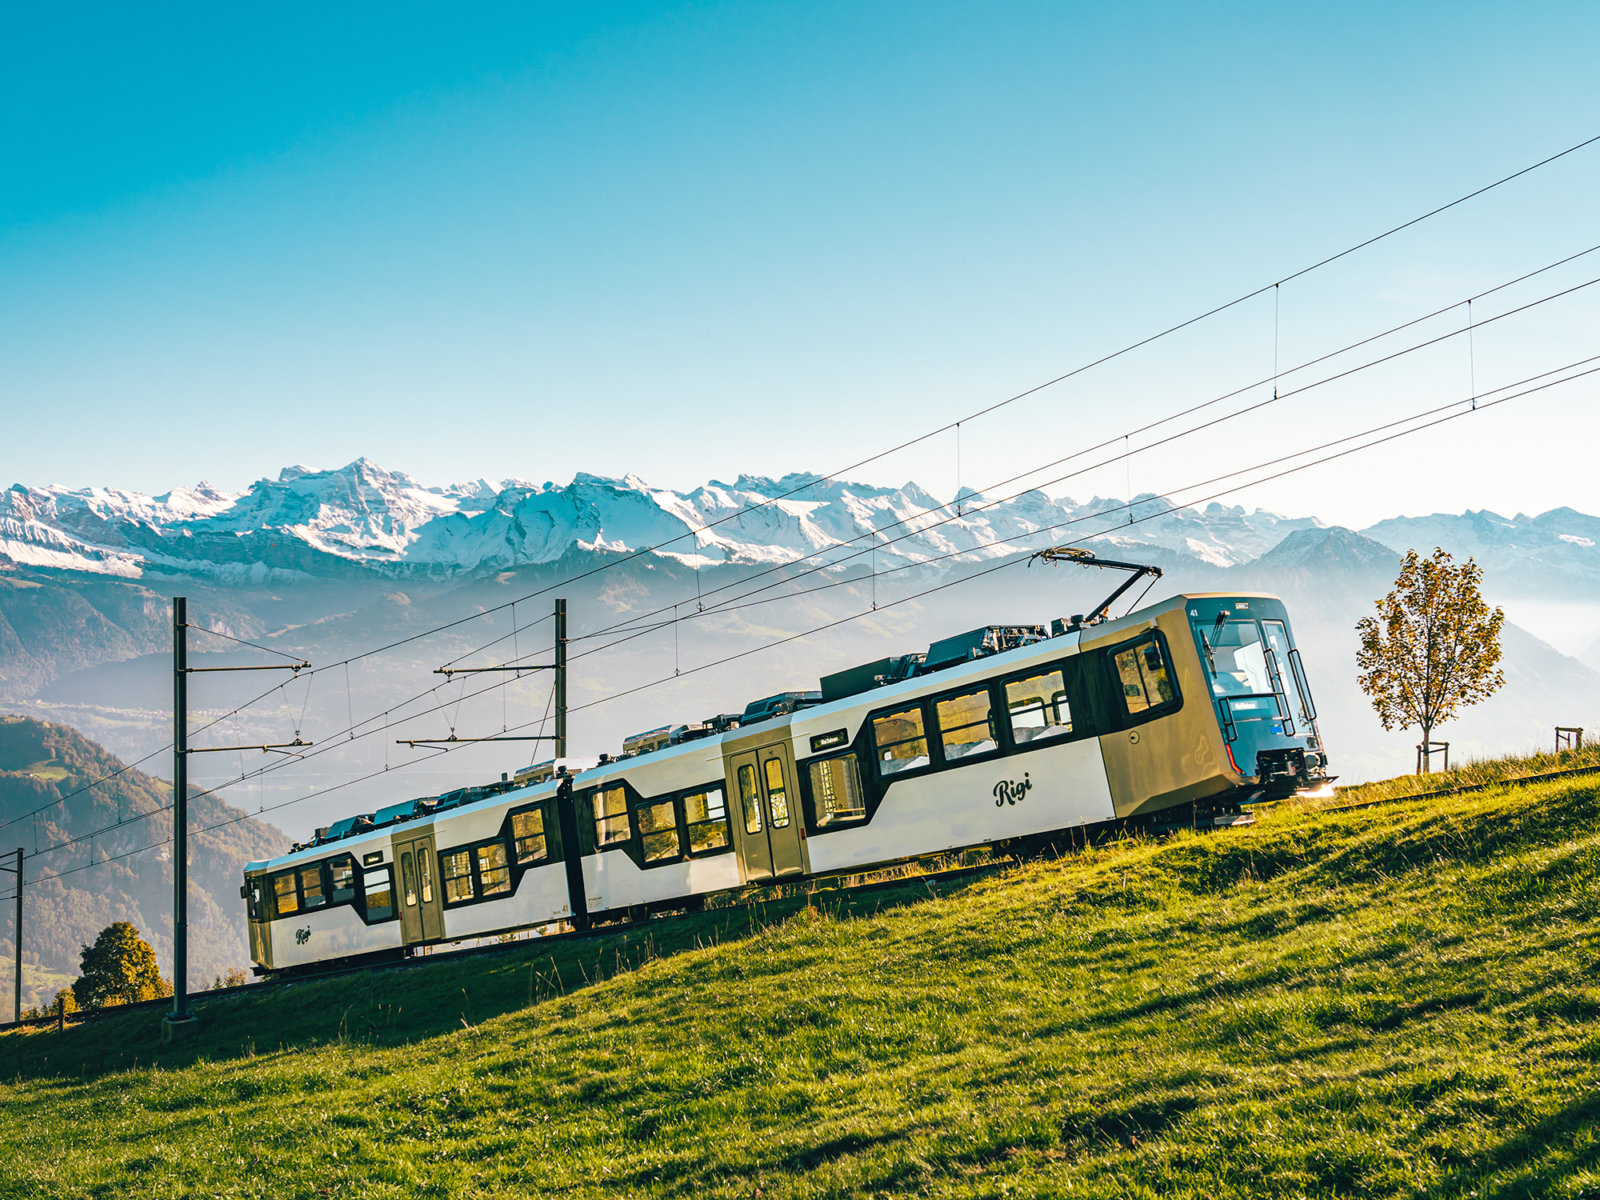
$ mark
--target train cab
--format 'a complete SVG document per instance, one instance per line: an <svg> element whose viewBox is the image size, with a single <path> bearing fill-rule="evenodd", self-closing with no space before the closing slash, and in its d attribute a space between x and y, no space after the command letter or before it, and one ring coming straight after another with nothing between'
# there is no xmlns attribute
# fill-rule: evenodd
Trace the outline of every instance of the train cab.
<svg viewBox="0 0 1600 1200"><path fill-rule="evenodd" d="M1184 604L1208 693L1234 770L1255 780L1255 799L1276 799L1330 782L1325 751L1317 727L1317 716L1304 666L1282 600L1262 595L1211 594L1186 596Z"/></svg>

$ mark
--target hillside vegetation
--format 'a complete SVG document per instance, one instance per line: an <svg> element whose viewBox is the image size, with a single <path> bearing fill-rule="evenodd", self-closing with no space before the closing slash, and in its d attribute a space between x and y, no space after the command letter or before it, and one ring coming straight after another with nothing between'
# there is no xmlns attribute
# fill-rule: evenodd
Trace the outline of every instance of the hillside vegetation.
<svg viewBox="0 0 1600 1200"><path fill-rule="evenodd" d="M796 1196L1580 1196L1600 1189L1600 985L1600 776L1337 812L1279 805L1252 828L1154 843L1126 842L943 885L921 883L855 896L826 892L649 925L622 939L514 944L500 954L210 1000L196 1044L163 1052L152 1012L114 1014L80 1028L0 1038L0 1196Z"/></svg>
<svg viewBox="0 0 1600 1200"><path fill-rule="evenodd" d="M113 921L130 920L156 948L166 971L170 971L172 879L169 848L171 784L136 770L123 770L120 761L70 727L13 716L0 716L0 853L6 866L14 845L25 850L23 1005L43 1005L78 974L80 949ZM288 840L277 830L210 794L191 797L190 954L194 981L205 980L249 961L244 916L237 898L244 862L282 852ZM0 994L9 1017L12 992L13 927L8 905L0 929ZM3 876L4 893L11 894L11 876Z"/></svg>

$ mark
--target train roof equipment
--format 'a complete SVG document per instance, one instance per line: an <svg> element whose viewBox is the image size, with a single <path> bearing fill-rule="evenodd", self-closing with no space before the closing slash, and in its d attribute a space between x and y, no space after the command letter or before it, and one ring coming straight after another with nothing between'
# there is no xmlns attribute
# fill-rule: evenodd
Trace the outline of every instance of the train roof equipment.
<svg viewBox="0 0 1600 1200"><path fill-rule="evenodd" d="M910 678L917 673L927 658L927 654L916 653L883 658L822 677L820 681L822 699L826 703Z"/></svg>
<svg viewBox="0 0 1600 1200"><path fill-rule="evenodd" d="M751 702L738 719L739 727L747 726L753 723L794 712L802 708L823 703L823 694L820 690L783 692Z"/></svg>
<svg viewBox="0 0 1600 1200"><path fill-rule="evenodd" d="M1151 576L1151 585L1164 574L1162 568L1152 565L1101 559L1090 549L1074 546L1055 546L1036 551L1029 558L1029 567L1035 561L1075 563L1080 566L1125 570L1131 573L1128 579L1117 588L1087 615L1075 615L1067 622L1056 621L1052 623L1052 636L1058 636L1098 624L1107 619L1111 606L1141 578Z"/></svg>
<svg viewBox="0 0 1600 1200"><path fill-rule="evenodd" d="M622 752L625 757L646 753L663 748L671 744L672 726L662 726L625 737L622 744Z"/></svg>
<svg viewBox="0 0 1600 1200"><path fill-rule="evenodd" d="M916 674L927 674L976 659L1045 640L1048 635L1043 625L990 625L932 643L922 664Z"/></svg>

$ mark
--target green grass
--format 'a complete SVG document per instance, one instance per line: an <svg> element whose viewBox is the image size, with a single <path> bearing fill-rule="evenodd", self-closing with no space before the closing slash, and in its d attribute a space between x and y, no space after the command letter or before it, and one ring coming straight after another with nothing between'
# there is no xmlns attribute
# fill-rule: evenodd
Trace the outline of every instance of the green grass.
<svg viewBox="0 0 1600 1200"><path fill-rule="evenodd" d="M24 768L25 772L32 775L36 778L48 782L58 782L67 778L69 773L65 765L53 759L46 759L31 764Z"/></svg>
<svg viewBox="0 0 1600 1200"><path fill-rule="evenodd" d="M189 1049L162 1051L152 1014L122 1013L71 1030L0 1038L0 1196L348 1197L611 1196L1600 1196L1600 780L1583 779L1336 813L1278 807L1251 829L1108 846L940 888L922 882L857 897L831 893L650 925L608 943L516 944L501 955L207 1001L201 1038Z"/></svg>
<svg viewBox="0 0 1600 1200"><path fill-rule="evenodd" d="M1479 786L1512 778L1558 771L1600 767L1600 745L1592 745L1583 749L1558 753L1538 753L1524 757L1472 760L1454 770L1402 775L1391 779L1337 789L1337 799L1311 803L1317 808L1437 792L1452 788Z"/></svg>

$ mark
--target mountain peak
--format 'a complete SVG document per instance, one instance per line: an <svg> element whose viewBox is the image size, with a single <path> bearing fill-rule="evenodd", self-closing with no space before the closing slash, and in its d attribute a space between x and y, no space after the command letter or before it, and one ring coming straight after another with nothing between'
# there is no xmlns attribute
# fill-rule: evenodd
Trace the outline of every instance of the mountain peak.
<svg viewBox="0 0 1600 1200"><path fill-rule="evenodd" d="M1396 566L1400 556L1389 547L1373 539L1342 526L1303 528L1290 533L1272 549L1256 560L1252 565L1286 569L1317 567L1369 568L1380 567L1387 570Z"/></svg>

